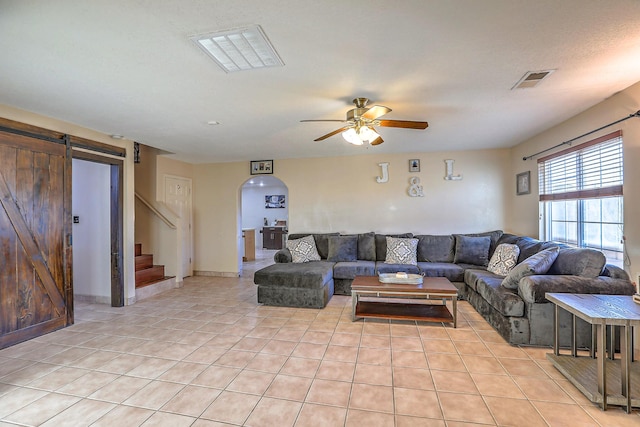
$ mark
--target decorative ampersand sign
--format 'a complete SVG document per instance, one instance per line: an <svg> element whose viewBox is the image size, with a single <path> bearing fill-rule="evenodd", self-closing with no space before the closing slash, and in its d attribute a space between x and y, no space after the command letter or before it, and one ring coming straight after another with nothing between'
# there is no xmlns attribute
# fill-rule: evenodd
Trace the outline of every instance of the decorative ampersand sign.
<svg viewBox="0 0 640 427"><path fill-rule="evenodd" d="M421 186L420 183L420 179L417 177L412 177L409 179L410 185L408 192L409 196L414 197L424 197L422 184Z"/></svg>

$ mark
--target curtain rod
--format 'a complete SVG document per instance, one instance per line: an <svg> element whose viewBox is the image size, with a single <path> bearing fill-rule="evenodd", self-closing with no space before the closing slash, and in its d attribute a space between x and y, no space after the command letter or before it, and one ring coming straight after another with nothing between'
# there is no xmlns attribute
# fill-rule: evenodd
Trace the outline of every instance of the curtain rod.
<svg viewBox="0 0 640 427"><path fill-rule="evenodd" d="M594 133L611 126L631 118L636 117L640 117L640 109L638 111L628 116L613 122L591 131L551 147L528 156L523 157L522 160L526 161L532 158L562 146L565 145L569 145L573 142L583 137Z"/></svg>

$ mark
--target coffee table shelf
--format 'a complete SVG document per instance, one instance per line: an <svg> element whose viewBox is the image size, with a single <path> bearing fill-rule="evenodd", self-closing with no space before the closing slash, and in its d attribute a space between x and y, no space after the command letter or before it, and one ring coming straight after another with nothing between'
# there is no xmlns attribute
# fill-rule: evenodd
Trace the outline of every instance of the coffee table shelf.
<svg viewBox="0 0 640 427"><path fill-rule="evenodd" d="M410 320L436 322L453 322L453 316L445 305L427 304L378 302L359 301L356 307L356 317L361 318L386 318L398 320Z"/></svg>
<svg viewBox="0 0 640 427"><path fill-rule="evenodd" d="M351 286L352 294L352 321L361 318L377 318L434 322L450 322L457 328L457 289L448 279L441 277L425 277L422 284L405 284L381 283L376 276L356 276ZM428 303L429 300L440 300L440 303ZM446 304L447 300L451 302L451 312Z"/></svg>
<svg viewBox="0 0 640 427"><path fill-rule="evenodd" d="M547 354L547 359L577 388L592 402L601 405L603 402L602 395L598 389L598 360L587 356L575 356L563 354L558 355L552 354ZM605 364L607 385L606 390L622 390L621 371L622 373L621 360L614 360L606 359ZM640 362L632 362L630 365L630 377L631 407L640 407ZM606 400L608 404L626 406L629 400L620 393L608 393Z"/></svg>

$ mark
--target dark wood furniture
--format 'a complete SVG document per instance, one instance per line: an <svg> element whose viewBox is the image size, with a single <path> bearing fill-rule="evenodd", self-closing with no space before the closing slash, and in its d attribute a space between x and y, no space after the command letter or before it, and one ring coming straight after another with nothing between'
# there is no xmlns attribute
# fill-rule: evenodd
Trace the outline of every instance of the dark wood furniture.
<svg viewBox="0 0 640 427"><path fill-rule="evenodd" d="M283 248L284 237L286 234L286 229L283 227L265 227L260 231L263 235L263 249L274 249L278 250Z"/></svg>
<svg viewBox="0 0 640 427"><path fill-rule="evenodd" d="M450 322L457 328L457 288L445 277L425 277L422 284L409 284L381 283L377 276L356 276L351 286L352 294L352 320L369 317L436 322ZM443 304L434 304L428 303L424 300L441 300ZM452 302L452 312L447 308L446 303L447 299Z"/></svg>
<svg viewBox="0 0 640 427"><path fill-rule="evenodd" d="M606 410L608 403L625 406L628 414L633 406L640 407L640 362L632 362L632 328L640 325L640 305L633 302L632 296L588 294L546 293L545 298L555 304L554 319L554 353L546 355L552 364L592 402L601 404L602 410ZM559 341L558 315L560 308L567 310L572 315L574 332L576 316L595 326L592 335L592 343L589 356L578 357L575 342L575 333L570 355L560 354ZM612 327L611 336L614 336L613 328L617 326L622 328L620 343L621 360L614 360L615 350L614 340L612 340L609 350L609 358L606 357L607 337L607 325ZM621 394L609 394L609 390L619 389Z"/></svg>

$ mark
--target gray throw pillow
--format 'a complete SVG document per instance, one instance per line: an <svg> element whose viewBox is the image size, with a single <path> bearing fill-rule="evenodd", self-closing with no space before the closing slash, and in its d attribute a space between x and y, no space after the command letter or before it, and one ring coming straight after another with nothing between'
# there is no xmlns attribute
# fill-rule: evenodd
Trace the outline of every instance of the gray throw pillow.
<svg viewBox="0 0 640 427"><path fill-rule="evenodd" d="M376 261L376 253L375 232L370 232L368 233L364 233L358 234L358 238L357 259L359 260Z"/></svg>
<svg viewBox="0 0 640 427"><path fill-rule="evenodd" d="M338 262L357 261L357 254L358 236L355 235L351 236L328 236L328 254L327 261Z"/></svg>
<svg viewBox="0 0 640 427"><path fill-rule="evenodd" d="M320 261L321 259L316 247L314 236L310 235L299 239L291 240L286 241L286 247L291 253L293 263L303 263L311 261Z"/></svg>
<svg viewBox="0 0 640 427"><path fill-rule="evenodd" d="M559 247L552 247L554 248L549 248L535 254L526 259L512 269L502 282L502 286L509 289L517 289L520 279L527 276L541 274L545 274L557 258L559 251Z"/></svg>
<svg viewBox="0 0 640 427"><path fill-rule="evenodd" d="M488 264L491 239L489 236L478 237L474 237L462 235L454 235L456 240L454 263L470 264L474 265L485 266Z"/></svg>
<svg viewBox="0 0 640 427"><path fill-rule="evenodd" d="M454 259L455 239L452 235L418 235L414 237L418 239L418 262L447 262L451 263Z"/></svg>
<svg viewBox="0 0 640 427"><path fill-rule="evenodd" d="M573 275L594 278L598 277L603 271L606 262L606 258L603 253L597 250L584 248L562 248L559 253L557 259L550 269L548 274Z"/></svg>
<svg viewBox="0 0 640 427"><path fill-rule="evenodd" d="M386 252L385 264L402 264L417 265L417 249L418 239L412 238L402 238L386 237L387 254Z"/></svg>
<svg viewBox="0 0 640 427"><path fill-rule="evenodd" d="M510 271L516 266L520 250L516 244L508 244L505 243L498 245L488 264L487 270L492 273L502 276L507 276Z"/></svg>

